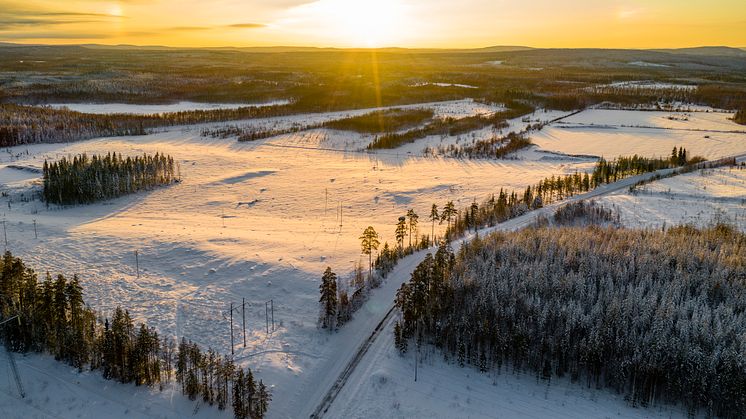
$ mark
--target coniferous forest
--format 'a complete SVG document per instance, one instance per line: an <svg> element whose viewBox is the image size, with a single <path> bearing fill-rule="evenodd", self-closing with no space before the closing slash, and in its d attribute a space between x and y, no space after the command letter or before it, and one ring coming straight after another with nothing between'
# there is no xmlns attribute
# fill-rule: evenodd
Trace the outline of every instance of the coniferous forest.
<svg viewBox="0 0 746 419"><path fill-rule="evenodd" d="M742 418L746 411L746 371L743 356L746 350L746 236L727 226L721 225L702 230L687 226L661 231L592 227L531 228L518 232L493 234L464 245L457 254L442 246L434 256L428 255L397 293L396 304L403 314L395 332L395 341L401 352L411 348L410 338L436 345L447 359L462 366L469 365L485 372L491 370L526 371L546 380L562 376L589 386L608 387L622 394L633 404L646 406L661 403L677 403L709 415Z"/></svg>
<svg viewBox="0 0 746 419"><path fill-rule="evenodd" d="M103 319L84 302L82 288L77 277L68 278L61 274L54 277L48 275L39 283L36 273L7 251L0 262L0 320L9 320L0 330L1 342L13 351L47 353L81 371L89 369L99 371L105 379L153 387L175 382L190 400L200 399L210 405L216 405L221 410L232 407L236 418L263 418L272 396L263 382L254 378L252 371L235 365L230 357L220 355L211 349L204 350L194 343L183 340L177 345L172 337L160 337L156 331L145 324L135 325L127 310L118 307L111 318Z"/></svg>
<svg viewBox="0 0 746 419"><path fill-rule="evenodd" d="M179 181L180 177L178 165L171 156L160 154L131 157L124 157L120 154L112 153L103 156L94 155L90 157L85 154L76 156L71 159L63 158L56 162L49 163L45 161L43 168L43 196L46 202L63 205L87 204L113 198L162 185L168 185Z"/></svg>

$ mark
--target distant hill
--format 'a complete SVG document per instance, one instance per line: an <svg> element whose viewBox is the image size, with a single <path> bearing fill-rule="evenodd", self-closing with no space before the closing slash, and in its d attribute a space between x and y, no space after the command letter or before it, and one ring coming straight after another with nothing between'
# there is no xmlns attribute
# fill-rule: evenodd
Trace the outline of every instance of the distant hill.
<svg viewBox="0 0 746 419"><path fill-rule="evenodd" d="M698 47L674 49L658 49L653 51L665 52L674 54L685 55L708 56L735 57L741 57L746 58L746 50L742 48L738 48L722 46L708 46L704 47Z"/></svg>

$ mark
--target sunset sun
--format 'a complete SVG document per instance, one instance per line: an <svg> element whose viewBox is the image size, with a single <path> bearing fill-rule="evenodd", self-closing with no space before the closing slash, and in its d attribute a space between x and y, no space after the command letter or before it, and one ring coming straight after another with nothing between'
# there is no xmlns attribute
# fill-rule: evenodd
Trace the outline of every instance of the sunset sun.
<svg viewBox="0 0 746 419"><path fill-rule="evenodd" d="M323 31L340 42L351 46L368 47L378 47L395 43L408 34L407 21L407 8L401 1L393 0L322 0L309 6L314 14L323 24Z"/></svg>

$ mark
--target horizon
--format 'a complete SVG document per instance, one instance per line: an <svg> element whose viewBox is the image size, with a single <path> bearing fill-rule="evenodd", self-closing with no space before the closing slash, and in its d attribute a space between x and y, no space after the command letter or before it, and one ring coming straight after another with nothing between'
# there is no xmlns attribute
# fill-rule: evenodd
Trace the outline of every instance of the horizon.
<svg viewBox="0 0 746 419"><path fill-rule="evenodd" d="M572 47L566 47L550 46L540 47L528 45L497 45L454 47L419 47L392 45L387 45L371 47L344 47L328 45L317 46L313 45L292 44L284 45L280 44L274 45L247 45L243 46L233 45L197 46L176 46L161 44L133 44L123 43L113 44L92 42L88 43L47 43L15 42L0 40L0 45L10 45L19 47L30 46L41 46L45 47L66 46L93 47L108 47L115 48L119 47L140 48L187 49L203 49L208 50L217 49L303 49L354 51L402 50L423 51L473 51L495 49L502 49L506 52L512 52L526 50L604 50L637 51L671 51L697 49L725 49L746 50L746 46L695 44L677 47L597 47L586 47L582 46Z"/></svg>
<svg viewBox="0 0 746 419"><path fill-rule="evenodd" d="M25 2L14 0L0 0L0 42L25 44L70 45L91 44L112 46L121 45L187 48L239 48L285 46L299 48L341 48L475 49L499 45L527 45L539 49L574 49L578 48L619 49L675 49L711 45L746 48L746 4L735 0L700 1L681 4L668 0L639 1L631 0L602 4L588 0L572 0L557 4L548 0L535 0L527 2L468 0L457 5L440 0L285 0L278 2L263 0L219 0L207 6L195 1L158 0L153 2L76 0L63 4L48 0Z"/></svg>

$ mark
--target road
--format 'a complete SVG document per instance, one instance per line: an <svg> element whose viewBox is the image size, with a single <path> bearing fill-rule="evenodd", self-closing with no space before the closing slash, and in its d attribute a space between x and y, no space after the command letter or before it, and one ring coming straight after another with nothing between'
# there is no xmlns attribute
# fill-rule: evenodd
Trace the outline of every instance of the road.
<svg viewBox="0 0 746 419"><path fill-rule="evenodd" d="M393 319L395 313L392 295L385 310L380 312L380 317L376 318L375 327L362 341L355 352L346 360L338 360L338 372L333 381L326 386L327 390L321 394L317 394L317 404L311 404L309 399L309 406L316 406L313 411L308 413L308 417L316 419L324 417L338 395L357 367L384 330L386 325ZM494 226L478 230L478 235L484 235L496 231L514 231L529 226L540 216L552 216L558 208L569 203L590 199L606 195L626 189L638 182L652 179L657 176L668 176L677 169L663 169L657 171L635 176L604 185L586 193L580 194L527 213ZM395 284L396 289L407 280L416 267L430 250L424 250L407 257L400 262L387 280L386 288L390 291ZM466 236L451 243L455 252L464 242L472 239L476 233L471 233ZM729 156L714 161L733 158L740 162L746 159L746 153Z"/></svg>

